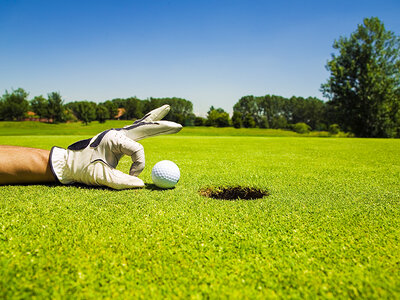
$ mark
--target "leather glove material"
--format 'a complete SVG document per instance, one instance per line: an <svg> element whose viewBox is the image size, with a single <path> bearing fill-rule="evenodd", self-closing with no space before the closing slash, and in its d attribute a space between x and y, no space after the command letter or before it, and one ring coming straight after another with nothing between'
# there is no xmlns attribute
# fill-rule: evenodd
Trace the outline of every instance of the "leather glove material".
<svg viewBox="0 0 400 300"><path fill-rule="evenodd" d="M176 123L168 121L157 121L166 115L170 109L168 105L165 105L145 115L142 119L138 120L131 125L120 128L107 130L90 139L79 141L71 145L66 149L55 147L51 149L50 160L51 168L56 178L63 184L69 184L77 182L95 186L107 186L114 189L120 189L140 187L144 187L144 182L137 177L145 167L145 156L143 146L137 142L142 139L163 134L168 134L175 133L181 130L182 126ZM128 175L116 169L119 161L125 155L131 156L132 164Z"/></svg>

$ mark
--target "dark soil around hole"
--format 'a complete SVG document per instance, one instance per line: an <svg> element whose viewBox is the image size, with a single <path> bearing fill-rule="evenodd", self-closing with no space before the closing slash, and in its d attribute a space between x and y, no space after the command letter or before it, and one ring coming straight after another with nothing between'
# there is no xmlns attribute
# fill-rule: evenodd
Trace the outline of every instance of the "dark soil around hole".
<svg viewBox="0 0 400 300"><path fill-rule="evenodd" d="M240 199L247 200L252 200L262 198L270 194L265 190L258 189L249 187L243 187L237 186L235 187L213 187L203 188L199 191L199 195L215 199L228 200L236 200Z"/></svg>

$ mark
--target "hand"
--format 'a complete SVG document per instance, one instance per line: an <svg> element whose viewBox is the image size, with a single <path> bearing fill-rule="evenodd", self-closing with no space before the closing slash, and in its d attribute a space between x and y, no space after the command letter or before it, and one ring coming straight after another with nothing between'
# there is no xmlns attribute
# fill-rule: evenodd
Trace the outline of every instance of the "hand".
<svg viewBox="0 0 400 300"><path fill-rule="evenodd" d="M181 130L182 126L176 123L168 121L160 121L170 110L169 105L165 105L148 113L141 119L136 121L131 125L120 128L107 130L90 139L79 141L71 145L66 149L55 147L51 148L50 161L52 170L55 176L61 183L66 184L77 182L89 185L103 185L115 189L121 189L143 187L145 183L137 177L141 172L145 165L145 158L143 146L137 142L142 139L163 134L169 134L176 133ZM131 156L132 162L129 175L115 169L119 161L123 155Z"/></svg>

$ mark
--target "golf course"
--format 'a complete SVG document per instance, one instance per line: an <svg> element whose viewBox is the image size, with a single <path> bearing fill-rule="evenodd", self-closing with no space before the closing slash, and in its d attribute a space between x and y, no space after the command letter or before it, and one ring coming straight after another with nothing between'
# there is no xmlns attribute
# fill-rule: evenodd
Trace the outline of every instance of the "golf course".
<svg viewBox="0 0 400 300"><path fill-rule="evenodd" d="M145 188L119 191L80 185L0 185L0 299L38 298L65 299L131 298L238 299L293 298L357 298L394 299L400 296L400 139L366 139L296 133L282 130L199 127L184 127L179 134L142 139L146 155L146 167L140 177L146 184ZM93 122L87 126L77 123L52 125L36 122L0 122L0 144L50 149L54 146L65 147L79 140L89 138L106 129L126 126L130 121L109 121L104 124ZM180 167L181 177L175 188L163 190L155 187L151 179L151 167L160 160L171 160ZM265 197L249 200L241 199L225 200L206 197L200 194L201 189L214 190L241 187L265 191ZM128 174L131 162L129 157L124 157L117 167Z"/></svg>

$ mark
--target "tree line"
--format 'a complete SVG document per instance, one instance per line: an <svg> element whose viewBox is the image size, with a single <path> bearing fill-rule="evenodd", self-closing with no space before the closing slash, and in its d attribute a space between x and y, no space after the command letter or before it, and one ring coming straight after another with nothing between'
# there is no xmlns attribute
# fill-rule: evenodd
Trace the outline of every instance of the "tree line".
<svg viewBox="0 0 400 300"><path fill-rule="evenodd" d="M42 96L38 96L29 101L27 100L28 94L23 88L19 88L9 93L7 90L0 99L0 120L15 120L19 121L25 119L29 110L31 110L35 112L39 118L46 118L56 123L66 121L69 117L63 108L63 101L59 93L53 92L48 94L48 98L46 99Z"/></svg>
<svg viewBox="0 0 400 300"><path fill-rule="evenodd" d="M296 124L301 123L306 124L309 129L320 131L327 130L330 123L327 117L326 104L321 100L314 97L305 98L301 97L297 97L285 98L281 96L273 95L260 96L262 97L247 96L243 97L234 105L233 110L232 122L234 127L249 127L272 128L276 129L278 128L291 129Z"/></svg>
<svg viewBox="0 0 400 300"><path fill-rule="evenodd" d="M103 123L107 120L114 119L131 120L140 119L147 112L165 104L169 104L172 107L165 119L176 122L186 126L194 125L195 116L193 113L193 106L191 102L185 99L179 98L150 98L145 100L141 100L135 97L125 98L127 99L118 98L99 103L88 101L79 101L64 103L59 92L50 92L46 98L41 95L28 100L28 92L21 88L19 88L10 92L6 91L0 99L0 120L9 121L19 121L27 119L37 119L53 123L80 121L86 124L96 120ZM35 116L28 116L28 111L34 112Z"/></svg>
<svg viewBox="0 0 400 300"><path fill-rule="evenodd" d="M27 112L32 111L38 119L54 123L80 121L86 124L96 120L102 122L111 119L135 120L143 117L145 113L165 104L169 104L172 108L165 119L179 123L185 126L203 126L226 127L230 126L252 128L296 129L295 124L304 123L307 129L304 131L315 130L326 130L328 125L325 120L326 112L326 105L323 101L316 98L309 98L293 97L289 99L280 96L268 95L262 97L248 96L242 97L233 107L234 112L232 118L224 109L211 106L205 118L197 116L193 113L193 105L189 100L178 98L152 98L141 100L135 97L125 98L118 98L99 103L87 101L77 101L64 104L60 93L56 92L49 93L46 99L41 94L28 101L28 93L21 87L9 93L7 90L0 100L0 120L23 120L27 118Z"/></svg>
<svg viewBox="0 0 400 300"><path fill-rule="evenodd" d="M338 127L333 122L329 121L326 103L317 98L311 97L307 98L297 97L286 98L281 96L273 95L257 96L250 95L242 97L234 106L232 117L225 111L221 108L210 107L206 118L196 117L194 125L201 126L225 127L230 126L237 128L245 127L246 128L261 128L284 129L293 130L297 132L305 133L313 130L320 131L329 130L330 126Z"/></svg>
<svg viewBox="0 0 400 300"><path fill-rule="evenodd" d="M325 130L335 133L341 130L363 137L400 137L400 37L385 29L384 24L377 18L366 18L349 37L342 37L334 41L333 48L339 52L332 55L326 66L330 74L328 80L321 85L321 90L328 101L323 101L314 97L303 98L294 96L290 98L275 95L255 96L243 96L233 107L233 115L231 116L221 108L211 106L205 118L193 115L193 105L189 100L178 98L151 98L142 100L135 97L112 99L99 104L87 101L80 101L64 104L60 94L56 92L49 93L47 97L37 96L28 102L28 93L20 88L10 93L6 91L0 100L0 120L23 120L30 109L37 117L54 123L79 120L87 124L95 119L101 122L115 118L131 120L141 118L147 112L164 104L169 104L172 108L166 119L187 126L207 126L224 127L228 126L252 128L256 127L263 128L288 129L303 133L312 130L320 131Z"/></svg>

